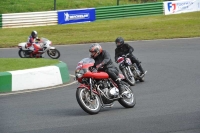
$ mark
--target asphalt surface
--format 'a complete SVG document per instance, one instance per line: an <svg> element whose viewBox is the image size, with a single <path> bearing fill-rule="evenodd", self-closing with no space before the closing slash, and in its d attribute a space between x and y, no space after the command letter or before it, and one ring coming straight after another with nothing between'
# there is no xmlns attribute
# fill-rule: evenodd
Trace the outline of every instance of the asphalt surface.
<svg viewBox="0 0 200 133"><path fill-rule="evenodd" d="M130 109L126 109L116 102L114 107L102 109L100 113L96 115L90 115L84 112L79 106L75 98L75 94L78 84L74 84L69 86L35 92L2 96L0 96L0 133L11 133L15 132L26 133L106 133L178 133L200 133L200 49L200 38L195 38L191 39L182 39L164 40L146 41L128 42L135 48L134 55L142 61L142 65L148 72L143 83L138 83L132 87L136 98L136 106ZM84 45L60 46L56 46L61 53L60 61L61 60L67 63L69 69L69 73L73 75L77 63L83 58L89 55L88 49L90 44L86 44ZM0 49L0 58L18 58L17 54L18 50L16 47L11 49ZM110 52L112 59L114 56L115 43L101 43L102 47Z"/></svg>

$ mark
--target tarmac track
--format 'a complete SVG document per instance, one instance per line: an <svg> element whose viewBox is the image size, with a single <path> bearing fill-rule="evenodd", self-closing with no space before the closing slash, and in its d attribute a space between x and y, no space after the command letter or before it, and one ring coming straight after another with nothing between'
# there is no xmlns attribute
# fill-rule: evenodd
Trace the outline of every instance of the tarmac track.
<svg viewBox="0 0 200 133"><path fill-rule="evenodd" d="M128 42L135 48L134 55L141 60L143 66L148 72L143 83L138 83L134 86L132 88L136 97L136 106L131 109L124 109L117 101L113 108L102 109L100 113L96 115L89 115L80 108L76 100L75 95L77 84L73 84L68 86L34 92L0 96L0 133L11 133L15 132L26 133L96 133L126 133L124 132L133 133L200 133L200 60L200 38L195 38L191 39L183 39L161 40ZM74 70L78 62L83 58L89 55L88 49L90 44L83 44L85 45L56 46L61 53L60 60L66 62L68 66L70 75L74 75ZM18 58L17 54L18 50L16 47L11 49L0 49L0 58ZM114 57L115 43L101 43L102 47L110 52L113 60Z"/></svg>

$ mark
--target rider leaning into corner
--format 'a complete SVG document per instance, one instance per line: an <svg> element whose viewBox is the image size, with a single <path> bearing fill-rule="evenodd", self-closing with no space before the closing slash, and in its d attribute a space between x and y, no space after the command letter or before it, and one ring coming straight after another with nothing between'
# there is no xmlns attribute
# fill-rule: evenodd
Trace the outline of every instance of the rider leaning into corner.
<svg viewBox="0 0 200 133"><path fill-rule="evenodd" d="M121 82L121 79L119 77L119 72L117 68L118 67L115 67L111 59L111 57L109 53L105 50L102 50L102 47L97 43L92 44L89 48L89 51L91 56L95 61L94 67L98 68L96 69L98 70L106 72L109 76L118 86L119 92L121 96L125 91L125 90Z"/></svg>
<svg viewBox="0 0 200 133"><path fill-rule="evenodd" d="M41 41L40 40L37 35L37 31L32 31L30 37L29 35L26 47L33 52L31 53L30 54L30 55L32 58L33 54L37 54L40 48L40 47L37 43L37 41Z"/></svg>
<svg viewBox="0 0 200 133"><path fill-rule="evenodd" d="M142 68L141 63L132 53L134 50L134 48L127 43L124 43L124 39L121 37L117 37L115 41L116 45L115 54L115 60L116 62L118 58L123 55L127 55L128 53L128 56L126 57L130 58L132 63L136 63L137 66L141 73L141 75L139 76L143 77L145 73L144 69Z"/></svg>

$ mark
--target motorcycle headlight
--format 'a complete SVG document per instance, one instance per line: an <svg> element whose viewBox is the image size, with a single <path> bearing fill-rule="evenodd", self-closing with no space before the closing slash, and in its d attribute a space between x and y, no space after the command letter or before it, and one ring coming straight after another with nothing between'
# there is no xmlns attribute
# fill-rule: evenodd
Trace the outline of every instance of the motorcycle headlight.
<svg viewBox="0 0 200 133"><path fill-rule="evenodd" d="M77 70L75 71L75 75L77 78L81 78L83 76L84 72L84 70L82 68L81 70Z"/></svg>

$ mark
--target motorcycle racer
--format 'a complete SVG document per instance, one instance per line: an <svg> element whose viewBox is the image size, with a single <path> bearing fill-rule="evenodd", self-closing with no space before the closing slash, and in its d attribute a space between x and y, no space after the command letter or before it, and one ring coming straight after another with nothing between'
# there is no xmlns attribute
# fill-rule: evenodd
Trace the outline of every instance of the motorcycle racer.
<svg viewBox="0 0 200 133"><path fill-rule="evenodd" d="M28 38L26 47L33 52L29 55L32 56L33 54L37 54L40 48L40 47L37 43L37 41L41 41L40 40L37 35L37 31L32 31L30 36Z"/></svg>
<svg viewBox="0 0 200 133"><path fill-rule="evenodd" d="M139 76L143 77L145 72L141 65L141 63L132 53L134 50L134 48L127 43L124 43L124 39L121 37L117 37L115 41L116 45L115 54L115 61L117 61L117 60L120 56L128 54L128 56L126 57L130 58L132 63L136 63L137 66L141 73L141 75Z"/></svg>
<svg viewBox="0 0 200 133"><path fill-rule="evenodd" d="M122 95L124 91L125 91L121 82L121 79L117 76L119 75L119 71L118 71L117 67L115 67L111 59L110 55L106 50L102 50L102 47L97 43L92 44L89 48L89 51L92 59L93 58L95 60L95 64L94 65L97 69L98 70L105 71L109 76L118 86L120 95Z"/></svg>

